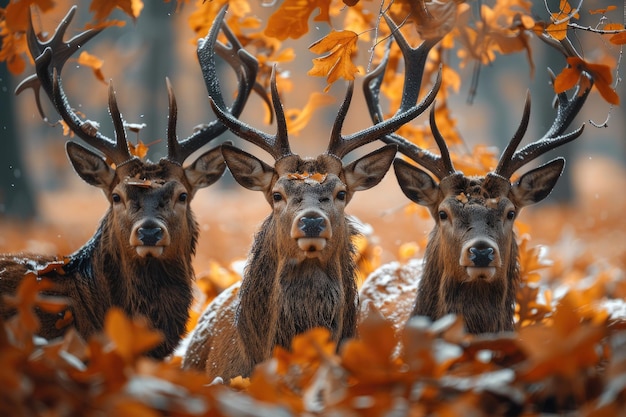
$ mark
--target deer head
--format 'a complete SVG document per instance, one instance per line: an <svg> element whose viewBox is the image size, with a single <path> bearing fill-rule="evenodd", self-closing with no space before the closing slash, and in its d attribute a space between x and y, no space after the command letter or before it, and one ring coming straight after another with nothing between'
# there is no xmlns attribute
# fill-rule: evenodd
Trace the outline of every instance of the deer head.
<svg viewBox="0 0 626 417"><path fill-rule="evenodd" d="M392 161L396 151L395 145L383 147L349 164L343 164L342 158L354 149L380 138L421 114L433 100L439 83L419 105L397 114L391 118L354 134L346 136L342 135L341 129L351 101L353 86L351 82L334 124L327 151L313 158L303 158L291 152L285 118L272 71L271 93L278 126L276 135L268 135L243 123L223 110L221 95L215 90L211 96L211 103L220 121L238 136L256 145L270 154L276 160L273 166L231 145L222 145L222 151L226 163L237 182L247 189L261 191L272 208L275 217L282 222L277 228L277 239L292 259L316 258L320 260L333 253L336 248L333 243L333 234L338 232L333 224L343 218L344 208L356 191L369 189L381 181ZM411 88L408 81L404 89Z"/></svg>
<svg viewBox="0 0 626 417"><path fill-rule="evenodd" d="M197 234L195 222L189 209L189 203L197 190L210 185L220 178L226 167L219 147L208 150L183 167L184 162L191 154L219 136L227 129L217 121L201 126L190 136L179 141L176 134L177 106L172 87L167 78L166 83L169 100L167 139L168 155L156 163L144 162L129 151L124 122L119 111L113 86L109 84L109 111L112 117L115 134L114 140L104 136L93 122L82 120L71 107L62 86L61 71L69 57L101 30L87 30L66 42L63 38L76 10L74 5L59 25L52 37L46 41L39 41L31 23L28 32L28 45L36 64L36 74L24 80L16 89L16 94L32 87L40 114L47 121L40 102L40 89L43 89L70 130L97 151L91 150L74 142L67 142L66 150L71 163L78 175L89 184L102 189L111 205L109 218L115 239L112 243L126 249L123 253L130 257L149 258L174 258L183 253L192 253ZM223 23L224 9L206 37L199 41L197 52L206 85L210 84L216 77L214 61L215 50L239 73L239 92L230 110L235 116L240 113L254 85L258 65L255 59L245 52L235 37ZM221 27L232 45L226 46L216 40Z"/></svg>
<svg viewBox="0 0 626 417"><path fill-rule="evenodd" d="M448 313L455 313L463 316L469 331L475 333L512 330L516 286L518 278L518 251L514 234L514 222L523 207L539 202L550 194L564 168L564 158L558 158L525 173L517 181L511 182L512 174L544 153L580 137L583 126L570 133L563 134L582 106L590 90L575 93L570 100L564 93L558 96L557 113L554 123L543 137L516 151L527 129L530 113L530 96L527 97L521 124L502 155L495 170L481 177L468 177L454 168L447 146L435 123L434 110L430 114L431 130L440 151L440 156L421 148L396 134L386 136L383 141L397 145L400 152L429 171L437 178L438 183L426 172L402 159L394 160L394 171L403 193L412 201L428 208L435 223L426 251L423 277L420 282L413 315L423 315L436 319ZM386 63L386 58L372 74L365 87L371 117L375 122L381 118L377 110L378 88ZM399 40L405 61L418 59L423 53ZM408 103L415 99L419 91L419 85L411 97L406 97ZM403 102L399 111L406 107Z"/></svg>
<svg viewBox="0 0 626 417"><path fill-rule="evenodd" d="M248 189L262 192L272 209L255 237L239 293L232 289L229 296L214 301L203 313L183 361L183 366L204 368L211 377L222 376L225 380L238 375L248 376L256 364L270 357L275 345L289 349L294 336L314 327L328 328L337 343L355 335L358 304L352 238L357 232L344 211L356 191L369 189L379 183L389 168L397 152L397 145L387 145L350 163L341 161L352 150L385 136L422 113L433 100L441 81L439 76L434 89L419 104L373 126L350 135L342 135L342 126L352 98L353 84L349 84L346 95L333 125L327 150L315 157L301 157L291 151L285 117L277 90L275 67L271 79L271 94L278 131L272 136L242 122L227 112L217 82L209 92L212 106L220 121L239 137L257 146L271 155L275 162L271 165L248 153L228 144L222 146L222 152L227 165L237 182ZM404 90L413 88L415 81L406 78Z"/></svg>

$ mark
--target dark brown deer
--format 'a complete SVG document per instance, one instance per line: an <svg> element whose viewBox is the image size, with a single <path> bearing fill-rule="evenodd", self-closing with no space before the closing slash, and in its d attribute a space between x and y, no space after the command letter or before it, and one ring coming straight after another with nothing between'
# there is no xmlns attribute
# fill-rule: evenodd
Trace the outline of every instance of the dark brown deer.
<svg viewBox="0 0 626 417"><path fill-rule="evenodd" d="M553 125L542 138L516 151L527 129L530 113L530 95L526 100L522 121L517 131L500 158L495 170L481 177L469 177L454 169L448 148L436 125L433 110L430 117L431 130L440 151L440 156L419 147L396 134L386 136L382 141L398 145L399 151L419 165L431 172L440 182L435 182L429 174L402 159L394 160L395 174L403 193L412 201L428 208L435 223L426 248L423 263L411 262L406 265L393 264L383 266L368 277L360 291L362 303L373 302L387 317L393 317L397 325L402 326L410 316L425 316L435 321L448 313L462 316L468 332L476 334L514 330L515 295L519 278L518 249L514 232L514 222L523 207L539 202L550 194L564 168L564 158L558 158L525 173L516 182L511 182L511 176L522 167L548 151L576 139L583 132L583 126L570 133L563 134L581 108L589 92L588 88L584 93L576 91L570 100L564 93L558 95L557 112ZM379 84L386 64L385 60L371 75L365 87L371 115L375 122L382 119L377 106ZM415 58L420 52L398 40L406 60ZM418 87L411 97L406 97L408 103L417 99Z"/></svg>
<svg viewBox="0 0 626 417"><path fill-rule="evenodd" d="M26 79L17 89L18 93L27 88L33 88L41 115L45 118L39 102L39 92L42 87L64 121L75 134L100 153L88 149L74 142L68 142L66 148L69 159L78 175L89 184L102 189L110 205L93 237L82 247L68 257L40 256L24 254L0 256L0 293L13 294L26 272L38 269L51 262L65 261L64 267L44 275L56 285L52 293L68 298L73 325L85 339L102 328L106 311L115 305L131 317L144 316L150 325L164 334L163 342L147 354L159 358L170 354L183 336L192 299L192 284L194 277L192 262L198 236L198 227L190 207L190 202L197 190L210 185L221 177L226 167L219 146L200 155L184 168L183 163L191 154L227 130L217 121L202 126L188 138L178 141L176 133L177 106L169 81L167 85L169 100L169 117L167 135L168 155L157 163L145 162L130 154L123 121L118 108L113 87L109 86L109 108L115 130L115 141L103 136L90 122L81 120L70 106L62 87L60 75L63 65L71 55L100 31L88 30L65 42L63 38L75 12L75 6L69 12L50 39L41 43L31 25L27 35L30 51L35 58L37 74ZM206 85L212 83L216 77L214 59L215 49L238 73L240 89L231 110L235 116L240 113L255 82L257 67L256 60L245 53L234 36L223 26L231 46L216 42L224 15L222 11L207 37L199 43L197 51ZM41 321L40 335L49 339L62 335L70 326L60 320L67 312L57 315L39 312ZM0 298L0 312L5 319L16 311Z"/></svg>
<svg viewBox="0 0 626 417"><path fill-rule="evenodd" d="M433 100L441 81L438 76L434 89L421 102L369 128L348 136L342 136L342 126L350 104L353 87L351 82L333 125L329 146L325 152L313 158L303 158L291 152L285 118L272 74L271 93L277 121L277 134L269 135L245 124L225 112L219 88L210 93L214 110L225 125L238 136L268 152L276 160L272 166L233 146L223 144L222 151L229 169L239 184L248 189L262 191L273 211L264 221L255 237L241 284L228 289L209 305L200 318L183 360L183 367L202 369L212 378L221 377L226 380L236 376L249 376L256 364L270 357L275 346L289 349L294 336L314 327L323 327L330 330L333 340L339 343L355 335L358 303L352 238L357 232L344 211L355 192L368 189L378 184L386 173L397 151L396 145L387 145L348 164L342 163L342 158L355 149L394 131L423 112ZM403 90L414 88L416 80L407 78ZM420 62L416 72L423 72L424 62Z"/></svg>

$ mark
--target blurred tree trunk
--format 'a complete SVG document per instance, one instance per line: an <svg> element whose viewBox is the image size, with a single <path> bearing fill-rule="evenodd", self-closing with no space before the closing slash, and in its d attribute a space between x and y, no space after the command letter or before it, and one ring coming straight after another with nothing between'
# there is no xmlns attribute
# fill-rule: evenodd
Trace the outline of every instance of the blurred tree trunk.
<svg viewBox="0 0 626 417"><path fill-rule="evenodd" d="M21 150L19 128L16 117L15 102L13 95L14 87L11 82L11 78L6 65L0 64L0 103L2 103L0 114L0 137L2 153L0 151L0 218L4 216L23 219L30 219L37 215L36 205L31 186L28 179L27 170Z"/></svg>
<svg viewBox="0 0 626 417"><path fill-rule="evenodd" d="M140 18L136 23L137 29L143 36L146 50L145 57L141 64L139 72L142 76L142 88L146 93L147 101L142 104L144 117L141 121L146 123L146 127L142 131L140 137L144 142L149 143L158 138L164 138L167 121L167 102L165 98L165 80L166 76L172 77L175 70L175 52L173 46L172 14L176 6L175 2L168 3L160 2L144 2L145 7ZM151 159L157 160L166 153L166 141L162 140L159 144L150 147L149 155Z"/></svg>

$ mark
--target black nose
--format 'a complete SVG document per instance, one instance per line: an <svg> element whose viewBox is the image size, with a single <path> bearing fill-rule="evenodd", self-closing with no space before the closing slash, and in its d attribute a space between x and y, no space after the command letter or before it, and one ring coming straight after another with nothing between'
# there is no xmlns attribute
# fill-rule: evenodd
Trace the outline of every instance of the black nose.
<svg viewBox="0 0 626 417"><path fill-rule="evenodd" d="M155 246L159 240L161 240L163 236L163 230L159 226L154 228L139 228L137 232L139 240L146 246Z"/></svg>
<svg viewBox="0 0 626 417"><path fill-rule="evenodd" d="M475 266L480 267L487 267L493 261L494 257L494 249L490 247L485 248L481 249L474 247L469 248L470 255L469 259L473 262Z"/></svg>
<svg viewBox="0 0 626 417"><path fill-rule="evenodd" d="M325 228L325 222L323 217L302 217L299 221L299 229L304 232L307 237L318 237Z"/></svg>

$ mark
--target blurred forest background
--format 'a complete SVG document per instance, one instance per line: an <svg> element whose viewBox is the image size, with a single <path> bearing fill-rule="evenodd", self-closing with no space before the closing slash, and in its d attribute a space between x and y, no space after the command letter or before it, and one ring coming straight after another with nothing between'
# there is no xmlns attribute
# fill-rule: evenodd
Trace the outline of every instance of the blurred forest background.
<svg viewBox="0 0 626 417"><path fill-rule="evenodd" d="M100 191L82 182L67 162L61 126L51 127L39 117L31 90L16 97L13 90L20 80L35 71L31 65L19 76L10 75L4 62L0 64L0 73L0 251L33 251L49 253L68 253L79 247L92 234L107 204ZM140 17L134 22L118 10L110 17L127 21L125 26L108 28L88 44L87 51L105 61L101 69L105 79L113 81L125 121L147 124L134 138L150 145L149 157L154 161L163 155L167 108L165 77L170 77L179 102L179 137L189 136L194 126L213 119L195 53L194 34L188 23L193 3L146 1ZM548 154L543 161L559 155L567 157L566 171L549 199L522 212L521 222L531 224L531 233L536 243L554 243L581 228L595 233L595 239L609 240L604 245L612 258L624 263L626 247L622 215L626 209L624 194L626 190L626 112L623 105L612 108L595 91L572 126L587 123L583 137ZM552 103L554 95L546 67L558 72L566 65L562 56L533 37L532 49L536 70L532 78L526 54L520 53L497 57L493 65L461 68L461 90L449 96L449 106L465 143L457 152L470 152L476 146L494 146L502 150L520 121L526 89L530 89L532 100L530 126L524 142L543 134L553 119ZM211 259L223 263L246 256L253 232L269 210L261 196L237 186L227 173L217 185L201 191L193 203L203 233L197 258L201 270ZM385 261L397 258L399 248L407 242L423 243L432 221L411 209L391 172L380 186L357 195L347 210L372 226ZM106 105L107 84L96 79L90 69L69 62L63 73L64 86L72 103L90 119L98 121L106 135L113 131ZM279 65L289 73L294 89L281 92L285 107L302 108L310 92L324 90L325 80L306 75L314 55L307 47L328 31L327 25L313 21L311 31L300 39L284 41L296 51L296 59ZM318 153L325 145L337 109L345 91L345 83L337 82L327 92L335 101L317 110L308 126L292 140L295 151L303 155ZM605 53L620 59L619 47L592 33L578 32L577 46L591 62ZM369 120L358 84L344 131L349 132L365 127ZM241 118L271 133L275 127L264 124L266 110L257 95L252 97ZM71 5L71 1L59 0L53 12L33 15L37 26L51 32ZM79 8L70 31L76 34L91 17L87 6ZM274 9L251 1L255 14L265 21ZM579 22L583 27L596 25L598 17L582 13ZM532 12L545 19L544 2L536 2ZM604 1L585 1L586 10L606 6ZM235 82L232 72L224 67L222 83ZM471 78L478 74L477 90L471 104ZM44 97L44 106L53 120L57 115ZM368 54L363 49L357 59L367 66ZM617 83L617 92L623 99L626 88L623 82ZM232 140L245 147L227 132L220 140ZM608 117L607 127L595 128L589 120L601 126ZM427 123L424 115L413 123ZM363 2L376 9L377 2Z"/></svg>

